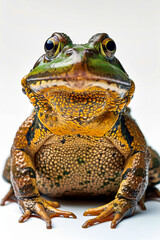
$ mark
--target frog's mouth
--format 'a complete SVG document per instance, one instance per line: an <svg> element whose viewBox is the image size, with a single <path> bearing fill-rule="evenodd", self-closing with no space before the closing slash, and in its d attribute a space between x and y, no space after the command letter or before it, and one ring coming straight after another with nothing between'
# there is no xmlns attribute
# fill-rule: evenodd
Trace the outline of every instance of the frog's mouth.
<svg viewBox="0 0 160 240"><path fill-rule="evenodd" d="M40 98L44 98L55 111L59 116L70 119L78 119L87 120L100 115L107 111L121 111L125 104L126 100L125 99L129 92L132 84L132 80L126 81L109 78L88 78L84 79L79 77L79 78L51 78L47 79L45 78L39 79L27 79L27 84L32 91Z"/></svg>
<svg viewBox="0 0 160 240"><path fill-rule="evenodd" d="M73 78L63 78L59 77L53 78L52 77L46 78L39 78L41 77L34 79L35 78L30 78L26 80L32 90L37 93L41 92L41 91L46 89L48 90L57 87L66 87L75 91L84 91L92 87L98 87L104 90L113 91L114 91L118 92L121 96L125 94L128 89L130 89L132 82L130 79L127 81L107 77L103 77L99 78L98 77L86 78L81 77Z"/></svg>
<svg viewBox="0 0 160 240"><path fill-rule="evenodd" d="M96 80L87 79L83 80L77 79L61 80L53 80L45 81L43 80L36 83L32 83L30 86L33 91L37 94L44 97L52 108L54 109L57 114L65 118L70 119L85 121L93 118L102 114L107 111L117 111L121 109L125 101L123 101L126 94L131 85L130 83L121 84L123 83L116 80L112 80L104 81L103 79L95 81Z"/></svg>

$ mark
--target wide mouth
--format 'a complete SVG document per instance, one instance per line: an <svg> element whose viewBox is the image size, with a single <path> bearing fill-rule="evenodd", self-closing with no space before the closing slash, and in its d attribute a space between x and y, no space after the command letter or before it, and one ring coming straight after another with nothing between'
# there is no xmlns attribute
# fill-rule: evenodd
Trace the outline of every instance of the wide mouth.
<svg viewBox="0 0 160 240"><path fill-rule="evenodd" d="M32 90L37 93L41 93L45 90L61 88L65 88L75 91L82 91L80 92L86 91L92 88L99 88L106 91L106 90L111 91L115 91L121 95L121 96L125 94L127 90L129 90L131 86L131 81L129 78L128 81L114 78L104 77L85 78L81 77L73 78L69 77L65 78L57 77L46 77L44 78L31 78L27 79L27 82Z"/></svg>
<svg viewBox="0 0 160 240"><path fill-rule="evenodd" d="M35 83L39 81L41 82L43 81L47 81L45 82L51 81L55 82L61 80L65 81L72 80L72 81L77 80L77 81L80 80L89 80L87 81L96 80L102 80L107 81L111 83L118 83L125 86L129 86L131 84L130 81L123 80L121 79L106 77L100 77L94 76L96 77L91 76L93 77L87 77L89 78L85 77L86 78L79 76L81 77L62 77L64 78L60 77L50 77L52 76L44 77L32 77L34 76L30 77L26 79L28 83Z"/></svg>

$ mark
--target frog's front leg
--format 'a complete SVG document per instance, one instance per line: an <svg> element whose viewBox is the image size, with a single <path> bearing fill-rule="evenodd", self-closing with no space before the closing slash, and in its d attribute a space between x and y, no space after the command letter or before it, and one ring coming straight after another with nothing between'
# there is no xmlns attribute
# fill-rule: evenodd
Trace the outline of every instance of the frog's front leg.
<svg viewBox="0 0 160 240"><path fill-rule="evenodd" d="M89 209L85 211L84 216L91 215L95 216L98 215L98 216L85 222L83 225L84 228L91 226L95 224L107 221L112 221L111 228L115 228L118 223L125 217L131 216L135 211L136 207L138 203L142 198L145 192L148 182L148 171L150 160L150 154L147 148L145 140L140 130L134 121L129 117L122 115L116 124L108 133L108 137L116 147L124 156L126 160L124 170L121 176L121 181L119 189L113 201L109 203L97 208Z"/></svg>
<svg viewBox="0 0 160 240"><path fill-rule="evenodd" d="M21 209L22 209L23 213L22 217L20 218L19 222L24 222L30 217L32 213L38 214L46 223L47 228L51 228L51 217L56 217L61 215L65 217L70 217L77 218L73 213L56 209L60 205L56 202L53 202L46 200L41 197L36 184L36 176L34 162L34 155L43 144L47 138L51 136L51 132L41 124L35 111L22 125L19 129L17 133L12 147L11 154L11 181L14 191L16 197ZM52 216L49 216L46 211L47 210L53 213Z"/></svg>

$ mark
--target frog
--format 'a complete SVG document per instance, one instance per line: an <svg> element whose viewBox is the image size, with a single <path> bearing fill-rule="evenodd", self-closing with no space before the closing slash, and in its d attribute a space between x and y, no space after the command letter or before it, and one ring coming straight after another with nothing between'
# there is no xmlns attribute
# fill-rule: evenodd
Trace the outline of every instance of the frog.
<svg viewBox="0 0 160 240"><path fill-rule="evenodd" d="M157 152L148 145L142 132L132 117L128 106L134 94L135 85L115 55L116 51L116 42L106 33L98 33L91 37L87 44L74 44L68 35L63 33L55 32L45 41L44 48L45 52L37 61L29 73L21 81L23 93L28 97L34 108L32 113L22 124L19 128L14 139L10 155L6 162L3 174L4 179L10 183L10 190L2 200L2 206L14 196L22 212L19 222L24 222L35 215L44 220L48 229L52 228L51 218L55 217L76 218L74 213L58 209L61 205L52 198L75 197L92 198L102 196L114 198L100 207L87 209L83 216L94 216L83 224L84 229L99 223L111 221L111 228L115 228L122 219L134 215L138 205L144 211L146 196L160 198L160 191L154 186L160 182L160 158Z"/></svg>

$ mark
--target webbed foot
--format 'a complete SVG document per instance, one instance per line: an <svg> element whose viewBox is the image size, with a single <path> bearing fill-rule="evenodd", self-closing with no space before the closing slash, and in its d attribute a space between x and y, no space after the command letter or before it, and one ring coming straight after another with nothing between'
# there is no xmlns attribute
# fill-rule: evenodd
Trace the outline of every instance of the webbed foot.
<svg viewBox="0 0 160 240"><path fill-rule="evenodd" d="M125 217L131 216L135 211L136 207L136 203L133 201L122 198L116 198L116 199L109 203L100 207L89 209L85 211L83 215L86 216L90 215L94 216L98 216L85 222L82 227L85 228L86 228L93 225L104 222L111 221L111 228L116 228L117 224Z"/></svg>
<svg viewBox="0 0 160 240"><path fill-rule="evenodd" d="M23 214L20 218L18 222L22 223L26 221L35 214L39 217L46 222L46 228L48 229L52 229L51 220L53 217L58 217L62 216L66 218L73 217L71 218L76 218L76 216L71 212L66 211L62 211L55 208L59 207L59 203L49 201L41 197L34 197L32 198L27 198L19 199L18 201L22 210ZM47 211L51 212L53 214L49 214Z"/></svg>

